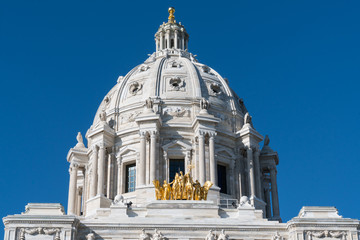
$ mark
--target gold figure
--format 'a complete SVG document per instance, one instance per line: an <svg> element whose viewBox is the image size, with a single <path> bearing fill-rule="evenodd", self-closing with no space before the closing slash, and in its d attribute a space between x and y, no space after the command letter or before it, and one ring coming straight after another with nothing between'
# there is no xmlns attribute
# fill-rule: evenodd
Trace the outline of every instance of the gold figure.
<svg viewBox="0 0 360 240"><path fill-rule="evenodd" d="M204 200L208 200L207 199L208 192L210 188L213 184L211 181L206 181L203 187L203 195L202 199Z"/></svg>
<svg viewBox="0 0 360 240"><path fill-rule="evenodd" d="M186 183L185 185L185 189L183 193L183 200L185 196L186 201L187 200L192 200L193 196L193 183L192 178L188 172L187 174L185 174Z"/></svg>
<svg viewBox="0 0 360 240"><path fill-rule="evenodd" d="M168 10L169 14L168 21L170 23L175 23L176 22L175 19L174 15L175 9L176 8L170 7Z"/></svg>
<svg viewBox="0 0 360 240"><path fill-rule="evenodd" d="M201 200L201 186L198 180L196 180L194 184L193 182L194 191L193 189L193 200Z"/></svg>
<svg viewBox="0 0 360 240"><path fill-rule="evenodd" d="M172 188L171 197L172 200L176 200L180 198L181 196L181 190L180 192L181 185L179 175L177 172L175 175L175 179L170 183L168 184L172 184Z"/></svg>
<svg viewBox="0 0 360 240"><path fill-rule="evenodd" d="M157 200L207 200L207 196L209 190L213 184L211 181L206 181L202 187L198 179L194 182L191 176L191 167L188 167L190 171L188 171L184 176L182 170L180 173L176 173L173 181L168 183L165 179L161 188L159 180L154 180L153 183L155 187L155 194Z"/></svg>
<svg viewBox="0 0 360 240"><path fill-rule="evenodd" d="M170 200L171 192L171 187L169 182L168 184L166 180L164 180L163 187L162 201L163 200Z"/></svg>
<svg viewBox="0 0 360 240"><path fill-rule="evenodd" d="M160 184L158 180L153 180L153 183L155 187L155 190L156 200L161 200L163 195L163 187L160 187Z"/></svg>

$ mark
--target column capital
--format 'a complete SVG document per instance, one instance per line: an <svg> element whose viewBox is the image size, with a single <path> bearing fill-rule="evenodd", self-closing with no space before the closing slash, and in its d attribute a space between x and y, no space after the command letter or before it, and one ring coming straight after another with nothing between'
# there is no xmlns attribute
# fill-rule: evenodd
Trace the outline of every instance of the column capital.
<svg viewBox="0 0 360 240"><path fill-rule="evenodd" d="M217 136L217 132L209 131L208 133L210 138L215 138L213 137Z"/></svg>
<svg viewBox="0 0 360 240"><path fill-rule="evenodd" d="M79 166L79 164L74 162L73 161L70 165L69 170L69 172L72 172L72 170L76 170L74 171L78 170Z"/></svg>
<svg viewBox="0 0 360 240"><path fill-rule="evenodd" d="M139 134L141 138L146 136L147 132L146 130L139 130Z"/></svg>
<svg viewBox="0 0 360 240"><path fill-rule="evenodd" d="M159 133L158 130L151 130L150 133L150 135L152 138L157 137Z"/></svg>
<svg viewBox="0 0 360 240"><path fill-rule="evenodd" d="M98 150L98 146L97 145L93 145L92 147L92 151L95 152L99 151Z"/></svg>
<svg viewBox="0 0 360 240"><path fill-rule="evenodd" d="M270 171L270 174L277 174L277 170L275 166L270 166L268 167Z"/></svg>

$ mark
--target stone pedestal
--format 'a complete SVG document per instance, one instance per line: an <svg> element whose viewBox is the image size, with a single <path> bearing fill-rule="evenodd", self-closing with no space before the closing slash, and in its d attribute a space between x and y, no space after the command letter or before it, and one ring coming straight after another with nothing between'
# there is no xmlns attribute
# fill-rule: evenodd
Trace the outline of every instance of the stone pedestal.
<svg viewBox="0 0 360 240"><path fill-rule="evenodd" d="M89 199L86 203L87 203L86 214L88 216L96 214L96 210L102 208L109 208L112 202L111 200L103 196L99 195Z"/></svg>
<svg viewBox="0 0 360 240"><path fill-rule="evenodd" d="M207 218L220 218L219 213L219 207L211 201L207 201L201 200L202 201L188 200L156 200L146 205L147 212L145 217L162 217L171 219L184 218L188 219Z"/></svg>
<svg viewBox="0 0 360 240"><path fill-rule="evenodd" d="M146 205L146 204L155 200L156 200L155 191L155 187L152 185L149 185L145 186L140 186L136 188L136 204L139 206Z"/></svg>
<svg viewBox="0 0 360 240"><path fill-rule="evenodd" d="M262 200L258 198L253 196L254 197L250 197L250 202L254 204L255 209L257 209L262 210L263 214L263 217L266 218L265 214L266 212L266 203Z"/></svg>
<svg viewBox="0 0 360 240"><path fill-rule="evenodd" d="M212 186L209 190L208 192L207 201L213 201L213 203L217 205L218 203L218 199L220 199L220 188L216 186Z"/></svg>
<svg viewBox="0 0 360 240"><path fill-rule="evenodd" d="M127 212L128 208L126 204L120 203L116 205L112 205L110 206L111 214L110 212L110 217L122 218L126 218L128 217L128 213Z"/></svg>

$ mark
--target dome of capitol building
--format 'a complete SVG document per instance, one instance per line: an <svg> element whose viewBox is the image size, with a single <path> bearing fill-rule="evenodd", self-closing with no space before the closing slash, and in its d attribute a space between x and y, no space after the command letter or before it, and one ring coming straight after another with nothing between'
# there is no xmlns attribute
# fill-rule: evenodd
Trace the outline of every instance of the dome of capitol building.
<svg viewBox="0 0 360 240"><path fill-rule="evenodd" d="M358 240L360 224L356 219L342 218L335 207L303 207L298 215L286 223L281 222L277 177L278 154L270 146L270 139L257 131L243 100L229 86L228 80L210 67L197 61L196 56L188 51L189 35L182 24L175 20L175 9L170 7L168 21L160 25L155 35L155 52L125 75L118 78L116 84L104 97L86 134L87 144L84 144L83 135L79 132L76 137L77 143L67 154L69 169L69 185L67 214L62 205L55 203L28 203L23 214L11 215L3 218L5 229L5 240L47 239L52 240L138 239L143 240L168 240L172 239L193 240L233 240Z"/></svg>

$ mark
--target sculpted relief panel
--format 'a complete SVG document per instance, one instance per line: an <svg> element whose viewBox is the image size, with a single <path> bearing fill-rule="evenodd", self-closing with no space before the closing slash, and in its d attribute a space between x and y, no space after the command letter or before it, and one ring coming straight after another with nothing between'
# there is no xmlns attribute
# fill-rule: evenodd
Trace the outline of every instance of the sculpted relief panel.
<svg viewBox="0 0 360 240"><path fill-rule="evenodd" d="M189 108L179 107L166 107L168 108L164 108L163 113L164 117L172 118L177 117L175 118L182 117L190 117L190 110Z"/></svg>

